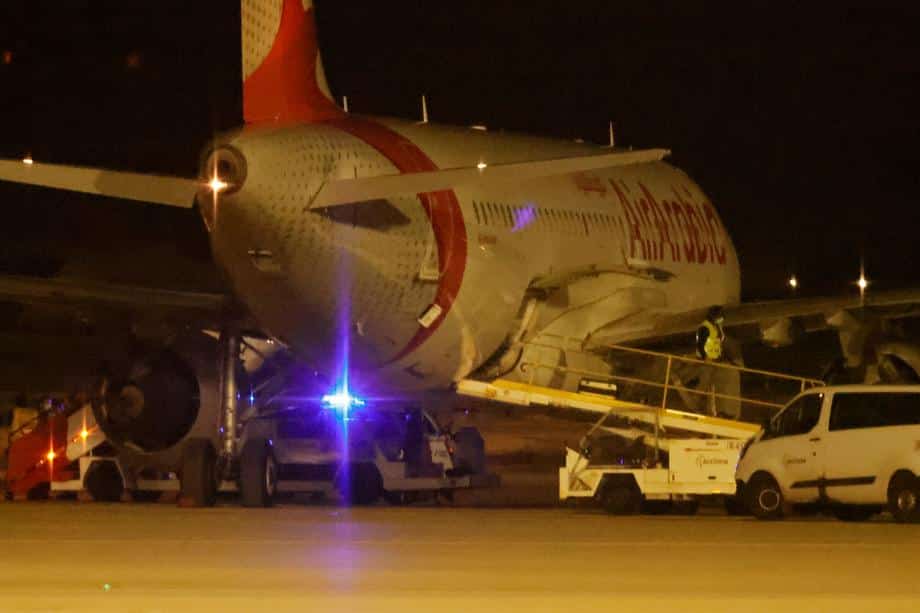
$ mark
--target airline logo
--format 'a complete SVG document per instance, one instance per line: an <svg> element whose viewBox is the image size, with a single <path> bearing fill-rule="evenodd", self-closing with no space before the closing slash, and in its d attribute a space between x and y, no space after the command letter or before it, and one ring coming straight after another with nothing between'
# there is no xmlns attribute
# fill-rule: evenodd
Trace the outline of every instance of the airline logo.
<svg viewBox="0 0 920 613"><path fill-rule="evenodd" d="M727 235L710 202L696 202L692 193L686 186L672 186L669 197L655 197L642 181L636 182L632 188L625 181L609 179L610 183L622 207L627 228L627 256L653 262L662 262L727 265Z"/></svg>

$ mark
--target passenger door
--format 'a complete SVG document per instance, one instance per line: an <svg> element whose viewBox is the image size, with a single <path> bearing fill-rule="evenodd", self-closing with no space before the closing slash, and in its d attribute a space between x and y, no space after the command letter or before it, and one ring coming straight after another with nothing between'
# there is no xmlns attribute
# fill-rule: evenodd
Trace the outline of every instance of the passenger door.
<svg viewBox="0 0 920 613"><path fill-rule="evenodd" d="M823 394L816 393L802 396L787 407L772 424L761 440L761 444L767 446L760 452L772 455L778 466L776 477L788 502L800 503L816 501L819 497L819 483L823 469L822 449L819 423L824 398Z"/></svg>

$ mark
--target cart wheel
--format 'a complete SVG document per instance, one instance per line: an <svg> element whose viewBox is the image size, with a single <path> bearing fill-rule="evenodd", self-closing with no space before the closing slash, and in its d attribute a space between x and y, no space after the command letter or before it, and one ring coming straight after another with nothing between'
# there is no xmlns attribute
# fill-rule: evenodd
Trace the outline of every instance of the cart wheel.
<svg viewBox="0 0 920 613"><path fill-rule="evenodd" d="M246 507L269 507L273 505L277 487L277 466L272 451L271 446L267 440L257 438L247 441L243 448L240 458L240 494L242 505Z"/></svg>
<svg viewBox="0 0 920 613"><path fill-rule="evenodd" d="M348 465L348 473L339 483L339 490L346 504L355 505L370 505L377 501L383 492L383 485L382 478L376 466L369 463L355 463Z"/></svg>
<svg viewBox="0 0 920 613"><path fill-rule="evenodd" d="M724 501L724 506L726 513L730 516L740 516L749 514L747 507L744 504L743 499L737 496L725 496Z"/></svg>
<svg viewBox="0 0 920 613"><path fill-rule="evenodd" d="M180 481L181 495L185 504L204 507L213 506L216 501L217 485L216 454L210 441L206 439L192 439L187 443L183 453Z"/></svg>
<svg viewBox="0 0 920 613"><path fill-rule="evenodd" d="M395 506L403 506L407 505L409 501L406 492L396 491L388 491L384 490L382 495L385 501L389 504Z"/></svg>
<svg viewBox="0 0 920 613"><path fill-rule="evenodd" d="M134 502L143 503L155 503L159 501L162 495L162 492L153 490L132 490L130 493L131 500Z"/></svg>
<svg viewBox="0 0 920 613"><path fill-rule="evenodd" d="M92 463L87 470L84 480L84 486L94 501L99 502L119 502L125 487L120 471L113 461L100 460Z"/></svg>
<svg viewBox="0 0 920 613"><path fill-rule="evenodd" d="M672 503L672 512L677 515L682 515L689 516L696 515L699 509L700 503L699 499L690 499L688 500L677 500Z"/></svg>
<svg viewBox="0 0 920 613"><path fill-rule="evenodd" d="M614 483L606 486L602 492L600 501L602 506L608 513L618 515L632 514L637 511L641 503L640 495L635 488L625 484L618 484Z"/></svg>
<svg viewBox="0 0 920 613"><path fill-rule="evenodd" d="M669 513L672 509L672 503L668 500L645 500L641 505L641 511L643 514L656 515L661 515Z"/></svg>

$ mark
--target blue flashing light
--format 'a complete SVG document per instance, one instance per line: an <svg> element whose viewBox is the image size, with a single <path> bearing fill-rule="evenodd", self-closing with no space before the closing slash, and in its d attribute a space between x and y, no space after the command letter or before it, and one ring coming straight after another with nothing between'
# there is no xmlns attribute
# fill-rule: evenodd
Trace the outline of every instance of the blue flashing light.
<svg viewBox="0 0 920 613"><path fill-rule="evenodd" d="M325 407L334 409L346 417L353 408L358 408L362 407L366 404L364 400L349 393L348 389L342 389L333 394L327 394L322 397L322 402Z"/></svg>

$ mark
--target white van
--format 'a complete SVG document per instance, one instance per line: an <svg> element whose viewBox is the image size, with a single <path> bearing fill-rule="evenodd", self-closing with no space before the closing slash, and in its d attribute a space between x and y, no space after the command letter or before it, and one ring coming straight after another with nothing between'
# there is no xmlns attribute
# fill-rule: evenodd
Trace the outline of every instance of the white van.
<svg viewBox="0 0 920 613"><path fill-rule="evenodd" d="M762 519L779 519L789 507L796 505L820 505L831 510L838 518L853 521L864 520L887 508L901 522L920 520L920 385L849 385L810 389L797 397L771 420L770 424L743 450L736 473L738 494L755 516Z"/></svg>

